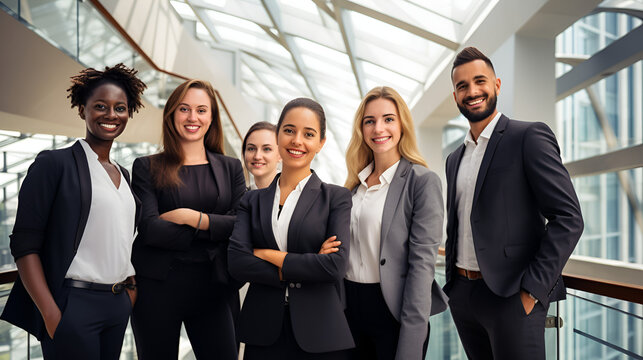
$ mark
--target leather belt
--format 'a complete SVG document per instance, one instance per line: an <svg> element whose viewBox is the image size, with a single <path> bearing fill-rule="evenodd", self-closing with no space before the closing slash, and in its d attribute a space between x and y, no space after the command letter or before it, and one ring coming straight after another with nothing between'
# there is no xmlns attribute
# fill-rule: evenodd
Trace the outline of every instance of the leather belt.
<svg viewBox="0 0 643 360"><path fill-rule="evenodd" d="M468 270L457 267L456 266L457 272L458 274L470 280L478 280L483 278L481 272L479 271Z"/></svg>
<svg viewBox="0 0 643 360"><path fill-rule="evenodd" d="M112 284L106 284L90 282L79 280L69 279L65 279L64 284L65 286L84 289L110 292L114 294L119 294L127 288L134 288L133 284L131 284L124 282L125 281Z"/></svg>

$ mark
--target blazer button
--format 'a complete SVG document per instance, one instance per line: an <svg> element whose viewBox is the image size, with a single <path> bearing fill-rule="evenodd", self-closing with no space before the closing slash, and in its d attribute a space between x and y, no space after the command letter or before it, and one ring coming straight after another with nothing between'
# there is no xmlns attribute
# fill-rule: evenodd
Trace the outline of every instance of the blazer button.
<svg viewBox="0 0 643 360"><path fill-rule="evenodd" d="M297 288L301 288L301 283L296 283L295 287Z"/></svg>
<svg viewBox="0 0 643 360"><path fill-rule="evenodd" d="M294 283L290 283L289 286L290 288L294 288L295 286L295 284Z"/></svg>
<svg viewBox="0 0 643 360"><path fill-rule="evenodd" d="M386 263L386 259L381 259L380 265L381 264L382 266Z"/></svg>

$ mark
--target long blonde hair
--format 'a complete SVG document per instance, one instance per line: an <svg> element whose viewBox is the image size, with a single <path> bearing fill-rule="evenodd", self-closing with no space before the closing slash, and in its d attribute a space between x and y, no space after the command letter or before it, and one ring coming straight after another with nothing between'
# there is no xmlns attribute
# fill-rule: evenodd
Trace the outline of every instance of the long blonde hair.
<svg viewBox="0 0 643 360"><path fill-rule="evenodd" d="M353 126L352 136L347 149L346 156L346 160L348 175L344 186L349 189L352 189L360 183L358 176L359 172L365 168L369 163L373 161L373 152L363 140L362 125L366 105L371 101L382 98L392 101L396 106L401 124L401 136L398 146L398 150L401 156L410 162L421 165L428 168L428 165L420 153L417 142L412 117L409 109L407 105L400 95L392 88L384 86L374 88L369 91L361 102L355 114Z"/></svg>

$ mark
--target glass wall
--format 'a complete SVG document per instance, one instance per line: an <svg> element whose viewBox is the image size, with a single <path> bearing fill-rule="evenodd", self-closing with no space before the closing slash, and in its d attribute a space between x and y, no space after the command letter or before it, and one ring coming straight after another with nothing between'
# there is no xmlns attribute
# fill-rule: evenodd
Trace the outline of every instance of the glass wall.
<svg viewBox="0 0 643 360"><path fill-rule="evenodd" d="M583 159L643 143L643 115L640 107L643 102L643 62L639 61L592 85L586 90L582 90L558 102L557 107L558 128L561 134L561 150L563 158L567 162ZM642 226L643 172L641 168L619 173L610 173L573 179L580 200L585 221L585 231L574 254L643 264ZM576 56L591 56L641 24L641 20L622 14L602 13L583 18L557 37L557 53ZM558 63L556 68L559 76L572 66ZM587 92L595 94L594 100ZM596 114L605 114L602 118Z"/></svg>
<svg viewBox="0 0 643 360"><path fill-rule="evenodd" d="M643 61L638 61L574 94L557 102L557 117L562 157L567 163L604 154L643 143ZM573 254L643 265L643 169L639 167L626 171L601 173L596 175L574 177L573 181L580 201L586 228ZM643 311L641 305L604 297L579 291L570 290L566 301L559 303L565 324L560 333L561 358L586 359L625 359L640 358L643 353ZM582 18L556 38L556 51L560 56L585 58L590 57L640 25L642 21L624 14L602 13ZM556 69L558 77L570 70L572 66L558 62Z"/></svg>

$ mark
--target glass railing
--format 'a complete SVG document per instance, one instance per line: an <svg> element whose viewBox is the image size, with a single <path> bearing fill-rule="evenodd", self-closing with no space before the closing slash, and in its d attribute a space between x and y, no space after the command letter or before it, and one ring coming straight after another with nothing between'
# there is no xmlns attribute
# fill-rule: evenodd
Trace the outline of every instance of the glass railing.
<svg viewBox="0 0 643 360"><path fill-rule="evenodd" d="M643 359L643 305L571 289L568 292L568 299L560 304L560 313L566 323L560 330L560 346L561 350L560 359L585 359L589 360L610 359Z"/></svg>
<svg viewBox="0 0 643 360"><path fill-rule="evenodd" d="M591 360L616 359L620 360L633 359L643 359L643 305L579 290L568 288L567 300L550 304L548 315L548 326L545 330L546 359L576 359ZM431 317L431 329L429 345L426 359L467 360L449 310L441 314ZM437 264L436 269L436 281L443 286L445 282L444 264ZM562 326L555 326L556 318L562 319Z"/></svg>
<svg viewBox="0 0 643 360"><path fill-rule="evenodd" d="M548 316L549 324L558 316L562 319L562 327L551 326L545 329L546 359L553 360L581 359L585 360L612 359L616 360L643 359L643 305L569 288L567 300L551 304ZM449 310L431 318L431 329L429 345L426 359L467 360ZM0 359L41 359L42 355L38 341L21 329L12 326L4 321L0 321ZM125 360L136 359L134 338L128 326L120 359ZM180 359L193 359L193 354L185 332L183 329L180 344ZM0 313L3 309L12 283L0 284ZM436 266L436 279L440 285L444 285L445 277L443 263Z"/></svg>

